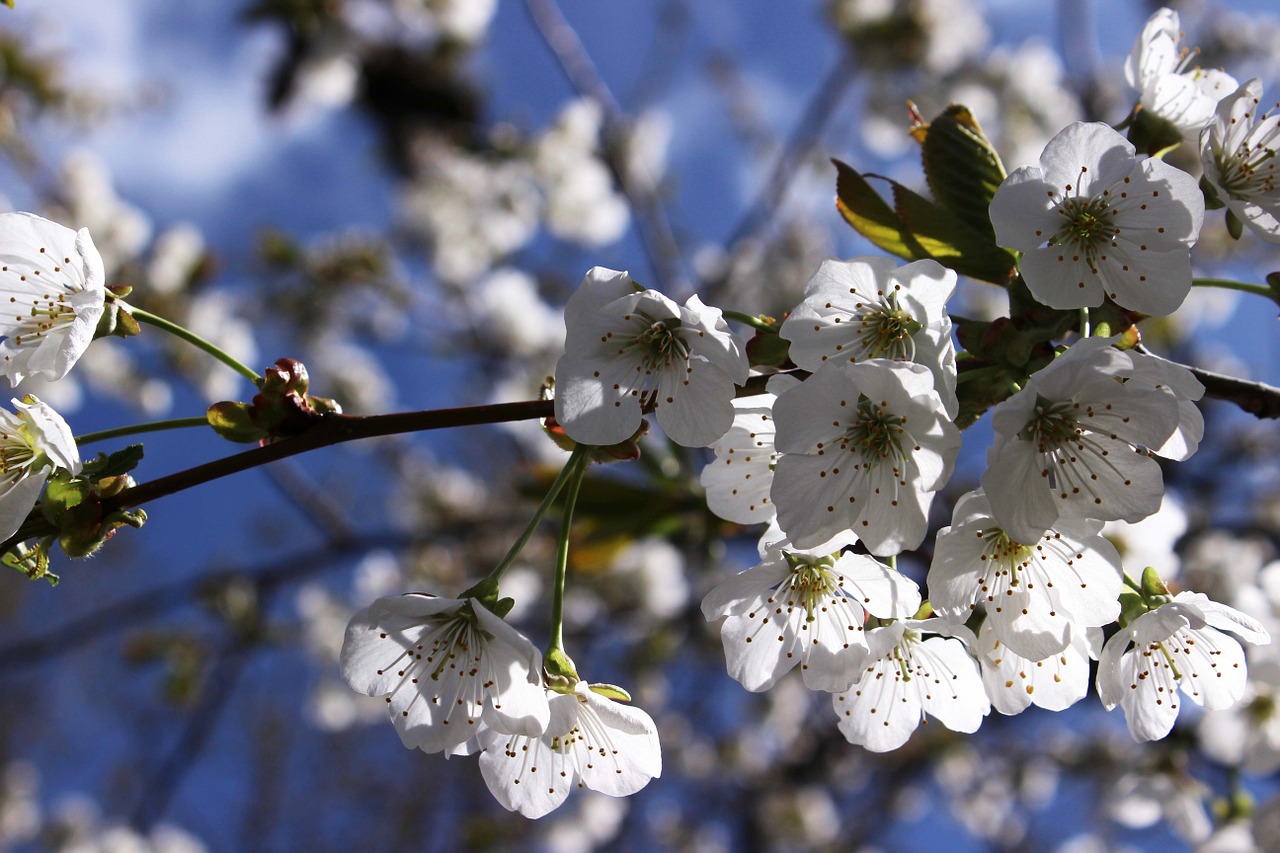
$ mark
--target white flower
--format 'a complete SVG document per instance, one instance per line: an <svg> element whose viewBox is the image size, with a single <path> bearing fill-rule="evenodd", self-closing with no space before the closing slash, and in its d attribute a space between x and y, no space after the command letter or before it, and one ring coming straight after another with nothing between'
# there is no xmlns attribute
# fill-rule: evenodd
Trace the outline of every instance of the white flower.
<svg viewBox="0 0 1280 853"><path fill-rule="evenodd" d="M1080 341L1031 378L1025 388L993 409L994 446L989 449L982 486L999 525L1015 542L1034 542L1065 518L1136 521L1157 511L1164 491L1161 469L1152 456L1153 448L1162 448L1184 424L1183 398L1169 385L1149 382L1131 354L1112 348L1107 339L1092 338Z"/></svg>
<svg viewBox="0 0 1280 853"><path fill-rule="evenodd" d="M1042 659L1029 659L1018 654L1000 640L993 623L988 619L981 628L976 649L988 697L998 712L1008 715L1016 715L1032 704L1053 711L1063 710L1079 701L1088 693L1089 685L1090 660L1097 658L1103 646L1103 634L1100 628L1070 631L1066 647Z"/></svg>
<svg viewBox="0 0 1280 853"><path fill-rule="evenodd" d="M1221 70L1196 68L1184 70L1197 51L1189 51L1180 45L1182 37L1178 13L1163 7L1149 18L1132 48L1125 65L1125 77L1129 85L1140 92L1140 102L1144 108L1169 121L1185 133L1198 132L1210 119L1219 100L1237 87L1237 81Z"/></svg>
<svg viewBox="0 0 1280 853"><path fill-rule="evenodd" d="M351 688L366 695L386 696L391 718L405 745L428 752L455 751L477 736L482 724L501 732L538 735L548 726L549 712L543 689L538 684L542 658L530 641L475 600L439 598L421 594L385 597L356 614L348 625L341 653L342 676Z"/></svg>
<svg viewBox="0 0 1280 853"><path fill-rule="evenodd" d="M992 516L987 498L981 490L964 495L955 507L952 524L938 532L928 583L931 603L938 615L963 623L978 603L985 605L986 617L984 628L1019 656L1036 662L1063 651L1084 628L1100 627L1115 621L1120 611L1118 597L1123 588L1122 564L1114 546L1099 534L1102 522L1075 519L1065 520L1027 545L1009 537Z"/></svg>
<svg viewBox="0 0 1280 853"><path fill-rule="evenodd" d="M700 481L705 490L708 506L718 517L741 524L750 524L769 521L777 514L769 496L778 455L774 447L775 426L772 415L772 408L776 398L772 393L738 398L733 401L735 415L731 428L712 444L716 458L702 469Z"/></svg>
<svg viewBox="0 0 1280 853"><path fill-rule="evenodd" d="M1040 158L1041 167L1020 167L1005 179L991 202L990 215L999 245L1024 252L1018 268L1036 300L1052 308L1071 309L1100 305L1107 296L1124 308L1150 315L1168 315L1180 306L1191 287L1192 273L1189 252L1198 237L1204 214L1204 199L1193 177L1157 159L1137 160L1133 146L1106 124L1076 122L1064 129L1047 144Z"/></svg>
<svg viewBox="0 0 1280 853"><path fill-rule="evenodd" d="M1200 141L1205 177L1217 191L1220 198L1234 214L1262 238L1270 242L1280 242L1280 192L1277 188L1277 149L1280 145L1280 115L1258 112L1263 88L1256 78L1242 85L1234 94L1222 100L1213 119L1202 131Z"/></svg>
<svg viewBox="0 0 1280 853"><path fill-rule="evenodd" d="M1162 739L1172 728L1180 708L1179 688L1197 704L1212 709L1224 709L1238 703L1244 695L1246 683L1245 655L1239 642L1221 631L1231 631L1252 644L1268 644L1271 638L1258 622L1234 609L1212 601L1201 593L1183 592L1155 609L1143 614L1107 641L1098 663L1097 692L1108 710L1122 706L1131 735L1138 741Z"/></svg>
<svg viewBox="0 0 1280 853"><path fill-rule="evenodd" d="M574 788L588 788L614 797L632 795L661 774L661 752L654 721L642 710L617 703L580 680L570 695L547 691L550 709L550 721L544 734L506 736L490 728L481 734L480 769L490 791L503 806L528 818L538 818L557 808ZM616 689L600 686L607 692L616 694Z"/></svg>
<svg viewBox="0 0 1280 853"><path fill-rule="evenodd" d="M960 639L943 636L921 637L929 632L966 636L970 643L977 643L966 628L945 625L940 619L896 621L867 631L871 660L860 678L847 692L832 696L840 730L849 741L875 752L892 751L906 742L927 713L955 732L971 733L977 730L990 707L977 665Z"/></svg>
<svg viewBox="0 0 1280 853"><path fill-rule="evenodd" d="M0 539L6 539L17 531L35 504L48 477L56 470L66 470L75 475L81 471L81 460L70 428L58 413L32 395L11 401L17 412L0 409Z"/></svg>
<svg viewBox="0 0 1280 853"><path fill-rule="evenodd" d="M922 601L913 581L868 556L840 552L841 547L857 540L851 533L811 550L791 549L786 542L764 544L761 563L715 587L702 602L703 615L710 621L727 615L721 630L730 675L752 691L766 690L798 663L805 683L811 689L837 692L849 689L866 661L867 647L863 628L867 613L883 618L901 618L914 614Z"/></svg>
<svg viewBox="0 0 1280 853"><path fill-rule="evenodd" d="M876 357L909 361L929 367L949 416L954 417L959 406L955 396L956 374L955 353L951 338L952 323L944 308L956 285L956 274L932 260L921 260L899 267L891 258L861 257L845 261L826 260L806 285L804 300L792 311L778 333L791 343L789 353L793 363L806 370L816 371L829 360L846 360L852 364Z"/></svg>
<svg viewBox="0 0 1280 853"><path fill-rule="evenodd" d="M628 438L640 427L643 406L653 406L659 424L671 440L685 446L706 446L725 434L733 423L735 386L747 381L748 361L718 310L704 306L695 294L681 307L656 290L638 290L627 273L594 267L565 306L566 350L556 366L555 418L571 438L589 445L612 445Z"/></svg>
<svg viewBox="0 0 1280 853"><path fill-rule="evenodd" d="M51 380L63 378L90 344L104 308L105 278L103 262L86 229L73 230L30 213L0 213L0 303L4 309L0 316L2 369L14 386L32 373Z"/></svg>
<svg viewBox="0 0 1280 853"><path fill-rule="evenodd" d="M871 553L882 556L918 546L927 532L927 513L935 491L948 480L960 443L960 434L947 416L930 372L923 366L879 359L856 363L830 362L797 387L781 395L774 407L778 460L771 493L781 527L798 547L811 547L850 527Z"/></svg>

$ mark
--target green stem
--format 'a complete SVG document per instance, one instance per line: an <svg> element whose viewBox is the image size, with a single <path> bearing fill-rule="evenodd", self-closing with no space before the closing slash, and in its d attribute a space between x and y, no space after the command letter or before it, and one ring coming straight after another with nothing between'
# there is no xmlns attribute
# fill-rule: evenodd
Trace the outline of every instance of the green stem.
<svg viewBox="0 0 1280 853"><path fill-rule="evenodd" d="M1126 586L1137 592L1141 595L1143 591L1141 585L1132 579L1126 571L1123 575L1123 579Z"/></svg>
<svg viewBox="0 0 1280 853"><path fill-rule="evenodd" d="M462 597L472 597L485 598L491 595L496 598L498 584L506 570L510 567L534 533L567 481L573 476L577 468L582 466L581 460L585 459L590 446L578 445L542 500L529 523L501 561L484 579L462 594Z"/></svg>
<svg viewBox="0 0 1280 853"><path fill-rule="evenodd" d="M76 444L80 446L99 441L139 434L184 428L208 426L208 419L204 416L157 421L115 428L88 433L75 437Z"/></svg>
<svg viewBox="0 0 1280 853"><path fill-rule="evenodd" d="M774 324L759 317L732 310L728 310L722 309L722 313L725 318L737 321L755 328L768 331L775 331L776 328Z"/></svg>
<svg viewBox="0 0 1280 853"><path fill-rule="evenodd" d="M217 346L185 328L144 310L117 300L118 305L137 320L168 332L211 355L257 385L262 381L260 375Z"/></svg>
<svg viewBox="0 0 1280 853"><path fill-rule="evenodd" d="M1087 338L1091 336L1090 312L1088 307L1083 307L1079 309L1079 329L1081 338Z"/></svg>
<svg viewBox="0 0 1280 853"><path fill-rule="evenodd" d="M1192 285L1196 287L1209 287L1233 290L1250 293L1266 297L1274 300L1278 296L1268 285L1253 284L1231 280L1206 278L1193 279Z"/></svg>
<svg viewBox="0 0 1280 853"><path fill-rule="evenodd" d="M583 457L572 461L565 468L574 468L565 499L557 553L554 593L551 618L551 635L548 655L552 657L556 651L563 652L563 604L567 570L570 531L577 497L587 466L588 458Z"/></svg>

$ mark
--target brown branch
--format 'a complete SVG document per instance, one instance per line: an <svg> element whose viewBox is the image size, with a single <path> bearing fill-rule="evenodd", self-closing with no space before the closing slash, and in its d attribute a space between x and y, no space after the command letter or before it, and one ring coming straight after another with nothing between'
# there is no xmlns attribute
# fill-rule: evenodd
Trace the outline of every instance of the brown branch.
<svg viewBox="0 0 1280 853"><path fill-rule="evenodd" d="M1280 419L1280 388L1254 381L1246 380L1165 359L1141 345L1135 349L1145 354L1185 368L1193 374L1205 387L1205 396L1233 403L1243 410L1261 419Z"/></svg>
<svg viewBox="0 0 1280 853"><path fill-rule="evenodd" d="M138 485L102 502L104 514L115 510L128 509L224 477L309 451L345 442L376 437L446 428L550 417L553 413L553 403L549 401L525 401L519 402L401 413L363 417L332 414L318 416L311 427L302 434L184 470ZM0 544L0 554L25 540L52 534L57 531L37 512L12 536Z"/></svg>

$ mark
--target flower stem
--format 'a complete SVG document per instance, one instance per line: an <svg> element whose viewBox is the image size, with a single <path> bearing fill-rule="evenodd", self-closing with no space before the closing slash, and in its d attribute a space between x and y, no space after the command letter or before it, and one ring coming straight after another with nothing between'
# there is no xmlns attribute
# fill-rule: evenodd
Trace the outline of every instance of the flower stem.
<svg viewBox="0 0 1280 853"><path fill-rule="evenodd" d="M551 636L548 654L558 651L563 652L563 603L567 569L570 530L577 497L589 460L584 456L577 459L571 460L566 469L573 468L564 503L563 517L558 544L551 619Z"/></svg>
<svg viewBox="0 0 1280 853"><path fill-rule="evenodd" d="M208 426L208 419L204 416L157 421L115 428L88 433L75 437L76 444L80 446L99 441L139 434L184 428Z"/></svg>
<svg viewBox="0 0 1280 853"><path fill-rule="evenodd" d="M1131 578L1126 571L1123 575L1124 584L1141 595L1143 591L1142 586Z"/></svg>
<svg viewBox="0 0 1280 853"><path fill-rule="evenodd" d="M534 533L566 483L574 477L578 468L583 467L582 463L590 447L583 445L578 445L548 490L529 523L501 561L483 580L464 593L462 597L484 597L489 591L496 597L497 587L503 575L510 567Z"/></svg>
<svg viewBox="0 0 1280 853"><path fill-rule="evenodd" d="M732 310L722 309L722 313L725 318L737 321L761 330L772 331L776 329L774 324L760 317Z"/></svg>
<svg viewBox="0 0 1280 853"><path fill-rule="evenodd" d="M1083 307L1079 309L1079 327L1080 337L1083 339L1091 336L1090 312L1088 307Z"/></svg>
<svg viewBox="0 0 1280 853"><path fill-rule="evenodd" d="M138 321L166 331L202 350L211 355L257 385L262 381L260 375L217 346L185 328L144 310L117 300L118 304Z"/></svg>
<svg viewBox="0 0 1280 853"><path fill-rule="evenodd" d="M1233 290L1255 294L1275 300L1278 294L1267 285L1255 284L1223 279L1203 278L1193 279L1192 285L1196 287L1209 287Z"/></svg>

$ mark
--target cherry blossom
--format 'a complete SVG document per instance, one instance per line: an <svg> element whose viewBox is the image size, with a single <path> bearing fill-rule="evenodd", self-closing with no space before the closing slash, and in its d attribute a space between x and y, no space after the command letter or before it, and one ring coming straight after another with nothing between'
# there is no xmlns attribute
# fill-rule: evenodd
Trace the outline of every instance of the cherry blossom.
<svg viewBox="0 0 1280 853"><path fill-rule="evenodd" d="M1098 694L1109 711L1120 704L1131 734L1138 741L1161 739L1170 732L1180 709L1179 689L1197 704L1214 710L1232 707L1246 694L1246 662L1240 642L1222 631L1230 631L1249 643L1266 645L1271 639L1260 623L1237 610L1215 602L1200 593L1182 592L1157 608L1143 614L1107 641L1100 657L1097 681Z"/></svg>
<svg viewBox="0 0 1280 853"><path fill-rule="evenodd" d="M1068 309L1098 306L1108 297L1122 307L1150 315L1167 315L1179 307L1190 291L1192 276L1189 251L1199 235L1204 213L1204 199L1193 177L1157 159L1137 160L1133 146L1106 124L1077 122L1058 133L1045 147L1038 167L1020 167L1004 180L991 202L990 215L999 245L1023 252L1018 269L1036 299L1051 308Z"/></svg>
<svg viewBox="0 0 1280 853"><path fill-rule="evenodd" d="M526 638L474 599L449 599L415 593L381 598L354 616L348 625L341 653L341 673L349 686L361 694L386 697L390 715L405 746L429 752L471 751L468 742L476 738L483 725L504 733L538 735L547 728L549 711L543 689L538 683L542 657Z"/></svg>
<svg viewBox="0 0 1280 853"><path fill-rule="evenodd" d="M1124 586L1120 558L1114 546L1100 535L1102 522L1068 518L1026 545L1008 536L993 517L985 494L981 490L964 495L956 505L951 525L939 531L928 579L931 604L940 616L963 623L979 603L985 606L985 629L1017 655L1036 662L1063 651L1084 628L1101 627L1115 621L1120 611L1118 597Z"/></svg>
<svg viewBox="0 0 1280 853"><path fill-rule="evenodd" d="M1184 423L1183 399L1169 383L1152 383L1135 363L1134 355L1114 348L1105 338L1082 340L1030 378L1025 388L993 409L992 424L997 437L987 456L988 467L981 484L1000 527L1017 543L1037 542L1045 531L1058 526L1061 518L1138 521L1160 509L1164 478L1150 448L1162 448Z"/></svg>
<svg viewBox="0 0 1280 853"><path fill-rule="evenodd" d="M551 716L544 734L504 734L489 728L479 736L482 749L479 761L482 775L491 793L508 810L516 811L528 818L539 818L560 806L573 789L587 788L615 797L632 795L661 774L662 765L660 745L653 719L642 710L621 704L608 697L622 693L616 688L577 681L571 693L546 692Z"/></svg>
<svg viewBox="0 0 1280 853"><path fill-rule="evenodd" d="M987 694L994 708L1002 714L1016 715L1032 705L1055 711L1063 710L1079 701L1089 692L1090 660L1097 658L1103 646L1103 634L1101 628L1070 630L1067 645L1061 650L1041 659L1029 659L1018 654L1000 640L993 623L989 619L980 630L976 649Z"/></svg>
<svg viewBox="0 0 1280 853"><path fill-rule="evenodd" d="M795 365L814 372L829 360L845 359L852 364L875 357L911 361L928 367L934 376L936 389L946 404L948 415L954 418L959 405L955 397L956 369L950 319L944 309L956 286L956 274L932 260L921 260L899 267L893 259L868 256L844 261L826 260L805 287L805 297L784 322L778 334L792 343L788 351Z"/></svg>
<svg viewBox="0 0 1280 853"><path fill-rule="evenodd" d="M1214 118L1202 131L1200 141L1205 177L1231 211L1263 239L1272 242L1280 242L1280 192L1277 188L1276 150L1280 145L1280 115L1259 112L1263 89L1258 79L1251 79L1218 105Z"/></svg>
<svg viewBox="0 0 1280 853"><path fill-rule="evenodd" d="M1150 16L1132 48L1125 65L1125 77L1130 86L1139 91L1142 107L1171 122L1184 133L1197 133L1210 119L1220 99L1237 88L1237 80L1218 69L1186 68L1197 52L1181 47L1182 36L1178 12L1163 7Z"/></svg>
<svg viewBox="0 0 1280 853"><path fill-rule="evenodd" d="M30 374L51 380L63 378L90 344L104 308L105 276L103 261L86 228L76 231L30 213L0 213L0 301L8 309L0 317L0 354L3 358L3 372L15 386Z"/></svg>
<svg viewBox="0 0 1280 853"><path fill-rule="evenodd" d="M708 507L719 517L742 524L766 522L774 518L775 510L769 495L778 454L774 448L774 425L772 415L773 394L734 399L735 417L731 429L713 444L715 459L703 469L700 480L706 492Z"/></svg>
<svg viewBox="0 0 1280 853"><path fill-rule="evenodd" d="M65 470L74 475L81 471L81 459L70 428L58 413L32 395L12 401L14 412L0 408L0 538L6 539L15 533L33 508L48 477L57 470Z"/></svg>
<svg viewBox="0 0 1280 853"><path fill-rule="evenodd" d="M727 616L721 629L730 675L752 691L766 690L799 663L805 684L812 689L836 692L848 690L866 661L867 649L863 626L868 613L884 618L902 618L916 613L922 599L913 581L868 556L841 552L842 547L857 540L848 532L814 549L792 549L787 542L769 542L768 534L762 545L762 562L715 587L703 600L702 609L708 621Z"/></svg>
<svg viewBox="0 0 1280 853"><path fill-rule="evenodd" d="M950 626L938 619L897 621L867 631L870 661L858 681L846 692L832 696L840 730L849 741L874 752L887 752L903 745L928 714L953 731L972 734L991 710L978 667L965 645L976 645L976 640L964 626Z"/></svg>
<svg viewBox="0 0 1280 853"><path fill-rule="evenodd" d="M919 365L876 359L857 363L829 362L798 387L781 395L775 405L776 447L780 452L771 493L781 526L797 547L811 547L851 527L870 552L884 557L919 545L927 531L927 513L935 491L948 480L960 443L959 432L946 414L929 369Z"/></svg>
<svg viewBox="0 0 1280 853"><path fill-rule="evenodd" d="M724 435L733 423L734 386L747 381L748 361L718 310L706 306L694 295L681 307L656 290L639 290L627 273L594 267L565 307L566 350L556 366L555 417L570 437L587 444L608 445L626 440L639 428L644 406L653 406L659 424L673 442L688 446L706 446Z"/></svg>

